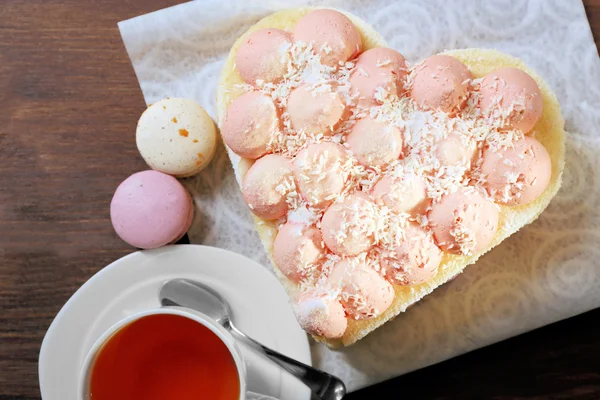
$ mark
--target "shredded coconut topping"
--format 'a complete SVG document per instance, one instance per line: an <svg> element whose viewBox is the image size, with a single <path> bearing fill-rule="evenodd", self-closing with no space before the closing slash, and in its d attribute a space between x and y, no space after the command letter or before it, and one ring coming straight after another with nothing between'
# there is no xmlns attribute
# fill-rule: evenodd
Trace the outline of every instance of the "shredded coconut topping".
<svg viewBox="0 0 600 400"><path fill-rule="evenodd" d="M453 228L450 230L450 234L455 240L460 250L463 255L472 255L476 246L476 240L475 233L464 225L459 217L457 217L454 222Z"/></svg>
<svg viewBox="0 0 600 400"><path fill-rule="evenodd" d="M401 158L384 166L363 166L351 152L331 164L326 153L312 159L295 159L296 176L285 180L275 188L275 192L285 196L289 209L287 220L309 227L321 228L321 220L325 209L313 207L322 198L336 205L343 203L351 195L357 192L369 193L381 178L389 176L397 178L422 177L426 187L427 196L435 203L444 196L465 187L481 189L488 179L481 171L482 151L495 151L512 147L516 141L523 138L522 131L506 129L507 121L518 117L525 101L517 101L509 107L499 107L502 97L493 98L493 105L486 110L480 108L479 90L482 79L467 80L463 83L468 93L464 108L455 115L433 110L422 110L406 93L399 96L381 87L377 88L374 97L376 105L366 108L358 102L358 94L350 88L350 75L356 71L368 78L368 72L363 68L357 68L354 62L341 62L335 67L322 64L319 55L312 46L302 42L294 42L281 49L282 60L287 60L287 71L282 80L276 83L257 81L256 87L241 85L237 87L247 91L256 89L271 97L281 113L281 127L272 137L268 147L270 152L293 158L310 144L325 142L344 144L355 123L362 118L370 117L396 127L402 132L404 149ZM363 201L345 205L341 217L342 223L334 235L337 242L342 243L354 237L370 237L375 245L369 250L347 259L351 266L362 263L376 271L380 271L379 259L383 253L395 258L394 249L406 239L406 229L409 223L414 222L429 230L429 222L426 215L399 214L378 201ZM286 106L291 92L302 85L307 85L313 94L338 92L347 110L342 120L331 132L308 133L293 129ZM333 287L327 277L342 257L326 250L324 256L316 262L306 262L298 266L306 278L300 282L300 290L317 290L333 299L341 297L369 315L375 315L383 310L369 310L363 296L351 295ZM457 138L455 145L474 150L474 157L451 165L437 155L441 145L450 135ZM450 233L463 255L472 255L477 246L475 235L458 217ZM506 200L520 195L524 184L522 176L508 173L506 177L507 184L500 196ZM343 190L329 193L332 173L343 176ZM404 83L405 89L410 90L418 65L410 70ZM388 59L377 60L376 67L391 65L392 61ZM326 54L331 53L332 48L326 44L319 49ZM484 196L491 198L498 194L482 191ZM400 190L388 195L401 196L404 191ZM503 163L511 167L512 162L504 158ZM498 80L495 85L504 84Z"/></svg>

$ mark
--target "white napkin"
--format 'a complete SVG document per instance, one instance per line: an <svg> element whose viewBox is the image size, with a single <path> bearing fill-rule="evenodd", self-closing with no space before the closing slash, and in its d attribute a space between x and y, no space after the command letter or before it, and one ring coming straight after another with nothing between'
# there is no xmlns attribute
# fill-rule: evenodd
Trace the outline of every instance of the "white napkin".
<svg viewBox="0 0 600 400"><path fill-rule="evenodd" d="M314 365L339 376L354 390L437 362L600 306L600 134L600 63L581 0L538 0L490 1L454 0L406 1L332 0L317 3L347 10L370 22L392 46L414 62L446 49L473 47L495 48L521 58L544 76L558 96L568 125L567 162L562 190L538 220L501 244L454 281L438 289L410 310L346 350L334 351L312 343ZM188 97L198 101L215 118L215 89L223 62L234 40L260 18L276 10L309 4L301 0L282 1L206 0L181 5L121 22L119 27L147 103L167 97ZM227 248L270 266L242 199L225 151L221 145L210 167L185 183L193 192L199 215L190 233L192 242Z"/></svg>

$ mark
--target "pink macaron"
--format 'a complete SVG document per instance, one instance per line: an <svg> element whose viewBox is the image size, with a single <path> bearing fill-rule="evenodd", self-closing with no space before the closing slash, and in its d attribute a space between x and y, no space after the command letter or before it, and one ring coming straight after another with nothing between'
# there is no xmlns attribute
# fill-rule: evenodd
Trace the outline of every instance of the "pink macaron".
<svg viewBox="0 0 600 400"><path fill-rule="evenodd" d="M299 20L294 30L294 39L312 45L316 53L320 56L322 64L332 66L336 66L341 62L343 63L356 57L362 50L362 41L360 33L348 17L337 11L330 9L318 9L310 12Z"/></svg>
<svg viewBox="0 0 600 400"><path fill-rule="evenodd" d="M154 170L148 170L133 174L119 185L112 199L110 209L111 220L114 228L119 237L133 246L144 249L157 248L177 241L186 233L192 222L194 214L193 202L189 193L178 180L171 176Z"/></svg>

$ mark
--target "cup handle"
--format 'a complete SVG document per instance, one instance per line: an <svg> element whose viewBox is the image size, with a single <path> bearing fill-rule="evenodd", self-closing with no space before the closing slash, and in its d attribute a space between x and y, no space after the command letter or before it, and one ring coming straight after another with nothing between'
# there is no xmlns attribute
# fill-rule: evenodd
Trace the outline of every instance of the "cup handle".
<svg viewBox="0 0 600 400"><path fill-rule="evenodd" d="M249 391L247 391L246 394L246 400L279 400L273 397L261 394L256 393Z"/></svg>

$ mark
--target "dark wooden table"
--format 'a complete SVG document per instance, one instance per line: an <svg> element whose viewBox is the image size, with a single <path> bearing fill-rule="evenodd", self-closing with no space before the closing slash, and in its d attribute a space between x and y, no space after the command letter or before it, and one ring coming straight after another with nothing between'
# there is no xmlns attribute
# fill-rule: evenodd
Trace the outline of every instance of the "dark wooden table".
<svg viewBox="0 0 600 400"><path fill-rule="evenodd" d="M175 0L3 0L0 5L0 400L40 399L37 376L37 358L43 336L56 313L75 290L103 266L132 251L113 232L109 219L108 206L116 185L131 173L144 169L145 165L137 153L134 136L136 121L146 106L116 26L118 21L176 4ZM600 310L596 310L452 360L350 395L349 400L381 398L384 391L390 390L397 394L391 398L429 399L600 399ZM585 0L585 4L597 44L600 38L600 0Z"/></svg>

